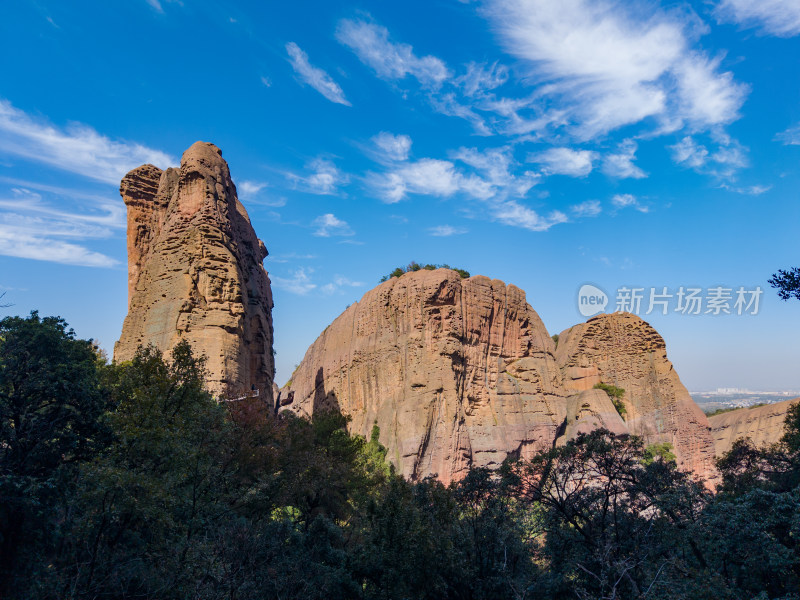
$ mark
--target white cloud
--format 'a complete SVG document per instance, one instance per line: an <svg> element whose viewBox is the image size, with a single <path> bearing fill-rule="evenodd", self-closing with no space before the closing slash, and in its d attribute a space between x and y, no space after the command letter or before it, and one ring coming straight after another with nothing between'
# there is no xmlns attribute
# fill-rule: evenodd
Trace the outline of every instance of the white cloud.
<svg viewBox="0 0 800 600"><path fill-rule="evenodd" d="M711 141L717 145L716 150L712 152L704 145L697 143L691 136L686 136L676 144L670 147L675 162L691 168L700 173L723 179L733 177L738 170L748 165L746 150L741 144L724 134L713 135Z"/></svg>
<svg viewBox="0 0 800 600"><path fill-rule="evenodd" d="M673 73L677 81L678 106L676 110L676 117L681 118L695 129L704 129L714 125L725 124L738 118L738 111L742 104L749 88L745 85L734 82L732 72L719 73L718 69L721 58L710 59L699 53L693 52L673 66Z"/></svg>
<svg viewBox="0 0 800 600"><path fill-rule="evenodd" d="M595 200L588 200L570 207L570 211L578 218L585 217L593 217L599 215L602 211L602 209L599 201Z"/></svg>
<svg viewBox="0 0 800 600"><path fill-rule="evenodd" d="M775 140L781 142L785 145L800 145L800 124L799 124L775 135Z"/></svg>
<svg viewBox="0 0 800 600"><path fill-rule="evenodd" d="M559 100L576 134L583 139L589 139L620 127L653 118L676 129L686 124L699 129L734 120L748 88L734 82L730 74L717 72L719 60L712 60L690 48L689 40L696 35L696 21L682 13L653 12L651 5L641 2L621 3L608 0L489 0L484 12L489 18L507 51L520 59L528 69L531 81L539 85L540 95Z"/></svg>
<svg viewBox="0 0 800 600"><path fill-rule="evenodd" d="M456 227L449 225L440 225L428 229L430 235L437 237L447 237L455 235L459 235L467 233L468 231L466 228Z"/></svg>
<svg viewBox="0 0 800 600"><path fill-rule="evenodd" d="M14 107L6 100L0 99L0 153L51 166L89 178L116 185L128 171L147 162L163 168L178 162L169 155L136 143L112 140L84 124L73 123L62 129L49 124Z"/></svg>
<svg viewBox="0 0 800 600"><path fill-rule="evenodd" d="M597 153L589 150L574 150L564 147L559 147L555 148L551 148L543 152L531 154L527 158L528 162L535 162L543 165L542 169L544 174L549 175L559 174L575 177L586 177L592 170L593 166L593 162L597 157Z"/></svg>
<svg viewBox="0 0 800 600"><path fill-rule="evenodd" d="M392 171L387 173L372 176L368 179L386 202L393 203L402 200L408 193L446 197L451 196L462 188L463 176L457 172L452 162L438 159L425 158L420 160L402 164Z"/></svg>
<svg viewBox="0 0 800 600"><path fill-rule="evenodd" d="M566 215L559 211L552 211L548 216L543 216L532 209L521 204L513 200L499 202L494 208L494 216L496 220L505 224L519 227L538 232L547 230L557 224L568 222Z"/></svg>
<svg viewBox="0 0 800 600"><path fill-rule="evenodd" d="M266 76L261 76L260 79L261 83L266 87L270 87L272 86L272 82L270 78Z"/></svg>
<svg viewBox="0 0 800 600"><path fill-rule="evenodd" d="M645 213L649 212L649 208L641 204L637 198L631 194L618 194L612 197L612 203L617 209L634 208L639 211Z"/></svg>
<svg viewBox="0 0 800 600"><path fill-rule="evenodd" d="M270 274L271 283L277 288L290 293L298 295L306 295L318 286L311 281L309 273L313 272L311 269L300 268L291 273L290 277L285 278Z"/></svg>
<svg viewBox="0 0 800 600"><path fill-rule="evenodd" d="M327 295L331 295L343 289L341 288L355 288L362 287L365 283L357 281L354 281L342 276L335 276L333 281L320 287L322 292Z"/></svg>
<svg viewBox="0 0 800 600"><path fill-rule="evenodd" d="M333 162L327 159L317 158L310 162L307 167L313 172L306 176L302 176L288 172L287 177L295 183L301 190L315 194L326 195L330 195L338 193L339 186L349 182L349 177L338 169Z"/></svg>
<svg viewBox="0 0 800 600"><path fill-rule="evenodd" d="M159 0L146 0L147 4L151 6L156 12L161 13L163 14L164 12L162 5L161 5Z"/></svg>
<svg viewBox="0 0 800 600"><path fill-rule="evenodd" d="M706 147L696 143L692 137L686 136L676 144L669 147L672 151L675 162L694 168L698 168L704 166L708 160L709 153Z"/></svg>
<svg viewBox="0 0 800 600"><path fill-rule="evenodd" d="M647 177L647 174L640 168L633 163L638 145L632 140L625 140L620 144L618 153L610 154L603 157L602 171L608 176L621 179L628 178L638 179Z"/></svg>
<svg viewBox="0 0 800 600"><path fill-rule="evenodd" d="M254 196L268 185L264 182L246 181L242 181L238 187L238 191L241 197L246 199Z"/></svg>
<svg viewBox="0 0 800 600"><path fill-rule="evenodd" d="M567 216L556 210L544 216L513 198L523 198L539 180L539 175L528 171L518 174L511 173L515 165L510 147L481 150L474 148L461 148L452 154L452 159L472 168L474 172L467 172L451 161L429 158L397 164L384 173L370 175L366 180L384 201L391 203L400 201L409 194L416 194L448 198L460 194L480 202L494 221L535 231L544 231L556 224L566 222ZM432 233L447 234L451 230L434 228Z"/></svg>
<svg viewBox="0 0 800 600"><path fill-rule="evenodd" d="M467 65L465 73L454 80L454 84L461 89L463 94L468 97L473 97L478 96L495 89L505 84L509 78L509 68L496 62L492 64L471 62Z"/></svg>
<svg viewBox="0 0 800 600"><path fill-rule="evenodd" d="M395 43L390 40L388 30L384 27L361 20L343 19L339 24L336 31L336 37L338 41L352 50L361 62L369 66L381 77L387 79L402 79L409 75L415 77L423 86L437 87L451 75L444 62L433 56L418 57L414 54L412 46L402 43Z"/></svg>
<svg viewBox="0 0 800 600"><path fill-rule="evenodd" d="M407 135L396 135L383 131L373 137L372 141L382 154L391 160L402 161L407 159L409 155L412 142L411 138Z"/></svg>
<svg viewBox="0 0 800 600"><path fill-rule="evenodd" d="M772 185L733 186L726 184L722 184L720 187L729 191L740 194L747 195L761 195L772 189Z"/></svg>
<svg viewBox="0 0 800 600"><path fill-rule="evenodd" d="M722 0L716 7L715 14L720 22L732 22L741 24L747 27L758 27L762 32L779 37L789 37L800 34L800 4L795 0Z"/></svg>
<svg viewBox="0 0 800 600"><path fill-rule="evenodd" d="M332 102L348 106L352 106L346 98L342 89L325 71L310 64L307 54L294 42L290 42L286 44L286 50L290 58L289 62L299 78Z"/></svg>
<svg viewBox="0 0 800 600"><path fill-rule="evenodd" d="M312 221L312 226L316 227L314 235L319 237L342 236L351 236L355 234L347 222L339 219L332 213L328 213L319 216Z"/></svg>
<svg viewBox="0 0 800 600"><path fill-rule="evenodd" d="M75 242L93 239L111 238L114 229L122 229L126 226L120 206L108 205L101 214L88 214L72 213L58 209L42 201L41 195L22 188L14 188L10 198L0 199L0 255L80 266L99 267L111 267L118 263L115 259L89 249Z"/></svg>

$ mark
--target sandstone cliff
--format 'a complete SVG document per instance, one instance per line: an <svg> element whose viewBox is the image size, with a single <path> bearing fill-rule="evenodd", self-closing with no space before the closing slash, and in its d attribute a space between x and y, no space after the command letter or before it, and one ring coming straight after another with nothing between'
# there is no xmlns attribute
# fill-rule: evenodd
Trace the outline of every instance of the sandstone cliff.
<svg viewBox="0 0 800 600"><path fill-rule="evenodd" d="M196 142L183 155L180 168L163 171L151 165L145 165L131 171L122 179L120 191L128 211L129 305L121 336L114 349L115 361L130 360L138 346L151 344L167 354L180 340L187 340L197 354L206 354L210 390L219 395L234 396L256 389L271 402L274 372L271 287L262 262L267 253L265 246L256 236L245 209L240 202L226 162L218 148L210 143Z"/></svg>
<svg viewBox="0 0 800 600"><path fill-rule="evenodd" d="M453 270L411 272L380 284L337 318L316 340L282 392L284 399L293 394L292 410L307 415L329 406L352 416L351 432L367 435L375 422L381 429L380 441L389 448L389 458L403 475L415 480L435 473L444 482L461 477L470 466L498 466L510 453L526 457L550 447L566 417L566 398L553 354L554 345L536 312L527 304L524 292L513 286L478 275L464 280Z"/></svg>
<svg viewBox="0 0 800 600"><path fill-rule="evenodd" d="M768 446L779 441L784 432L784 422L789 408L800 400L800 398L793 399L753 408L744 408L712 416L708 418L710 424L712 437L714 441L715 452L718 457L729 451L736 440L742 438L748 438L758 447Z"/></svg>
<svg viewBox="0 0 800 600"><path fill-rule="evenodd" d="M564 374L564 387L573 393L591 389L595 384L601 382L623 388L625 392L623 399L626 410L625 424L630 433L643 437L646 443L668 442L672 444L679 466L702 476L714 476L714 448L706 416L694 402L680 380L667 356L665 341L651 326L640 318L629 313L613 313L598 315L559 334L556 359Z"/></svg>

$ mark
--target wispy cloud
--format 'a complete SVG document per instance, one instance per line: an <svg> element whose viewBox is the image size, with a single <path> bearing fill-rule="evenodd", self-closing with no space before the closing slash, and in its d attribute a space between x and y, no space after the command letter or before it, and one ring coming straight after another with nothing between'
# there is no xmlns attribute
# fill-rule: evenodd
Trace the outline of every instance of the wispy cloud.
<svg viewBox="0 0 800 600"><path fill-rule="evenodd" d="M527 161L542 164L542 172L546 175L566 175L574 177L585 177L593 170L593 162L598 156L596 152L585 150L575 150L564 147L555 147L539 153L529 154Z"/></svg>
<svg viewBox="0 0 800 600"><path fill-rule="evenodd" d="M754 27L767 34L780 37L789 37L800 34L800 4L795 0L721 0L715 10L715 14L720 22L731 22L740 24L746 27Z"/></svg>
<svg viewBox="0 0 800 600"><path fill-rule="evenodd" d="M468 229L461 227L456 227L449 225L439 225L428 229L430 235L437 237L448 237L468 233Z"/></svg>
<svg viewBox="0 0 800 600"><path fill-rule="evenodd" d="M391 41L388 30L384 27L363 20L343 19L338 25L336 32L337 40L354 52L361 62L372 68L377 75L385 79L402 79L409 75L413 76L424 86L436 87L451 76L444 62L439 58L432 56L417 57L411 45Z"/></svg>
<svg viewBox="0 0 800 600"><path fill-rule="evenodd" d="M363 282L355 281L348 278L336 275L332 281L322 286L320 289L325 295L331 295L337 292L341 292L345 288L356 288L365 286Z"/></svg>
<svg viewBox="0 0 800 600"><path fill-rule="evenodd" d="M645 213L649 212L649 208L641 203L633 194L617 194L612 197L612 204L616 209L633 208L640 212Z"/></svg>
<svg viewBox="0 0 800 600"><path fill-rule="evenodd" d="M593 217L599 215L602 211L600 202L596 200L588 200L570 207L570 211L574 216L579 218L584 217Z"/></svg>
<svg viewBox="0 0 800 600"><path fill-rule="evenodd" d="M553 211L544 216L520 202L540 179L539 175L530 171L514 174L511 168L516 166L509 147L480 150L473 148L462 148L450 154L453 160L427 158L395 164L382 173L370 173L365 180L378 196L388 203L398 202L411 194L448 198L458 195L478 201L492 220L534 231L544 231L556 224L566 222L568 217L559 211Z"/></svg>
<svg viewBox="0 0 800 600"><path fill-rule="evenodd" d="M559 211L552 211L547 215L541 215L536 211L514 200L505 200L497 203L494 209L494 215L495 219L502 223L538 232L546 231L555 225L567 222L568 218L565 214Z"/></svg>
<svg viewBox="0 0 800 600"><path fill-rule="evenodd" d="M259 193L262 189L266 188L268 184L263 182L258 182L245 180L240 183L238 187L238 191L241 198L249 198L254 196Z"/></svg>
<svg viewBox="0 0 800 600"><path fill-rule="evenodd" d="M637 144L632 140L624 140L620 145L617 153L607 154L603 159L602 172L609 176L620 179L630 178L639 179L647 177L646 173L634 163Z"/></svg>
<svg viewBox="0 0 800 600"><path fill-rule="evenodd" d="M686 136L670 147L674 162L690 168L699 173L706 174L721 179L731 179L738 170L748 165L747 150L739 143L725 134L714 136L709 141L717 146L713 152L690 136Z"/></svg>
<svg viewBox="0 0 800 600"><path fill-rule="evenodd" d="M532 102L538 104L542 95L558 100L565 113L561 117L581 139L588 139L626 125L653 118L663 127L677 129L686 124L694 128L706 128L735 120L748 88L734 82L731 73L719 72L719 58L713 59L692 49L689 42L697 33L696 21L682 13L653 12L652 7L636 3L622 4L608 0L565 0L556 3L549 0L489 0L483 12L489 19L507 51L520 60L540 93Z"/></svg>
<svg viewBox="0 0 800 600"><path fill-rule="evenodd" d="M775 135L775 140L781 142L785 145L800 145L800 123L786 130Z"/></svg>
<svg viewBox="0 0 800 600"><path fill-rule="evenodd" d="M396 161L402 161L408 159L412 143L410 136L406 135L397 135L383 131L372 137L373 143L383 157Z"/></svg>
<svg viewBox="0 0 800 600"><path fill-rule="evenodd" d="M312 221L312 224L316 229L313 235L321 237L342 236L353 236L354 232L347 222L339 219L332 213L328 213L319 216Z"/></svg>
<svg viewBox="0 0 800 600"><path fill-rule="evenodd" d="M298 295L306 295L313 290L317 288L316 284L311 281L310 274L313 270L304 268L300 268L290 273L289 277L282 277L271 274L270 278L272 285L281 290Z"/></svg>
<svg viewBox="0 0 800 600"><path fill-rule="evenodd" d="M151 163L163 168L178 162L167 154L133 142L111 140L85 124L73 123L62 129L33 117L11 105L7 100L0 99L0 153L47 165L93 179L116 185L128 171L144 163Z"/></svg>
<svg viewBox="0 0 800 600"><path fill-rule="evenodd" d="M772 189L772 185L763 185L741 186L733 186L723 183L719 187L738 194L749 195L755 195L753 196L761 195Z"/></svg>
<svg viewBox="0 0 800 600"><path fill-rule="evenodd" d="M339 186L343 185L349 182L349 177L337 168L334 163L330 160L322 158L318 158L311 161L306 167L312 172L305 176L298 175L293 173L288 173L287 176L297 187L303 191L323 195L331 195L339 193Z"/></svg>
<svg viewBox="0 0 800 600"><path fill-rule="evenodd" d="M25 258L71 265L94 267L112 267L118 263L115 259L90 249L77 242L91 239L103 239L111 237L114 230L124 228L125 224L120 207L111 206L101 214L70 213L43 202L41 195L24 188L14 188L10 197L0 199L0 254L20 258Z"/></svg>
<svg viewBox="0 0 800 600"><path fill-rule="evenodd" d="M339 85L323 70L310 64L307 54L294 42L290 42L285 45L290 64L301 81L309 85L325 97L332 102L348 106L352 106L346 98L343 91Z"/></svg>

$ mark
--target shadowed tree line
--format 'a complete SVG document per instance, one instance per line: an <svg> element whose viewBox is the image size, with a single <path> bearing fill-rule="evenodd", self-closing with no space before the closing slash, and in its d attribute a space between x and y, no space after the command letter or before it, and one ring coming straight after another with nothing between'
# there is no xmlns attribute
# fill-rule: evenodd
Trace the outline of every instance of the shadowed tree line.
<svg viewBox="0 0 800 600"><path fill-rule="evenodd" d="M692 599L797 598L800 580L800 407L791 410L782 442L763 450L741 441L718 463L723 477L716 495L676 467L671 453L645 448L640 440L597 431L528 460L507 461L497 472L473 468L463 480L446 487L432 478L410 483L392 472L375 426L369 439L346 433L347 419L334 409L319 412L312 423L285 412L276 417L257 399L218 404L205 390L203 363L183 344L167 358L151 348L142 348L131 362L110 366L90 342L78 339L62 319L32 316L0 320L0 599L387 599L680 598Z"/></svg>

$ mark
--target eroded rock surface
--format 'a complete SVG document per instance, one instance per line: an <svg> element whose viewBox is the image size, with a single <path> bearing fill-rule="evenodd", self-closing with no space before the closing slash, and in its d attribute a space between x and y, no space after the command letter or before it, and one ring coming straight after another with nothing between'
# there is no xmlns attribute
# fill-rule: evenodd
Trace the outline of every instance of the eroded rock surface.
<svg viewBox="0 0 800 600"><path fill-rule="evenodd" d="M374 422L381 428L380 441L390 449L388 457L403 475L415 480L435 473L445 483L462 476L470 466L498 466L510 453L528 457L551 446L566 415L566 397L554 356L554 344L536 312L527 303L523 290L479 275L464 280L450 269L408 273L380 284L337 318L316 340L282 392L282 398L294 397L288 407L302 415L333 407L352 417L350 430L368 436Z"/></svg>
<svg viewBox="0 0 800 600"><path fill-rule="evenodd" d="M557 438L556 443L561 445L581 434L587 434L599 428L607 429L616 435L629 435L628 427L613 405L608 395L601 389L588 389L568 397L566 401L566 418L562 434Z"/></svg>
<svg viewBox="0 0 800 600"><path fill-rule="evenodd" d="M257 390L269 401L272 397L274 371L272 317L272 296L269 279L262 263L268 251L254 232L245 209L240 202L226 162L220 150L212 144L197 141L183 155L180 167L163 171L151 165L141 166L128 173L121 182L120 192L128 209L129 305L121 336L114 349L115 361L130 360L139 345L153 345L167 354L182 340L187 340L197 354L206 354L210 389L217 394L229 397Z"/></svg>
<svg viewBox="0 0 800 600"><path fill-rule="evenodd" d="M573 393L591 389L596 383L601 382L623 388L625 392L623 399L626 410L625 425L630 433L643 437L647 444L665 442L672 443L679 467L705 477L714 477L714 445L710 433L708 419L692 399L668 359L664 340L651 326L640 318L629 313L613 313L598 315L559 334L556 359L564 374L564 388Z"/></svg>
<svg viewBox="0 0 800 600"><path fill-rule="evenodd" d="M789 408L800 400L800 398L793 399L753 408L744 408L712 416L708 418L710 424L716 455L720 457L731 449L734 442L741 438L748 438L758 447L767 446L778 442L784 433L784 424Z"/></svg>

